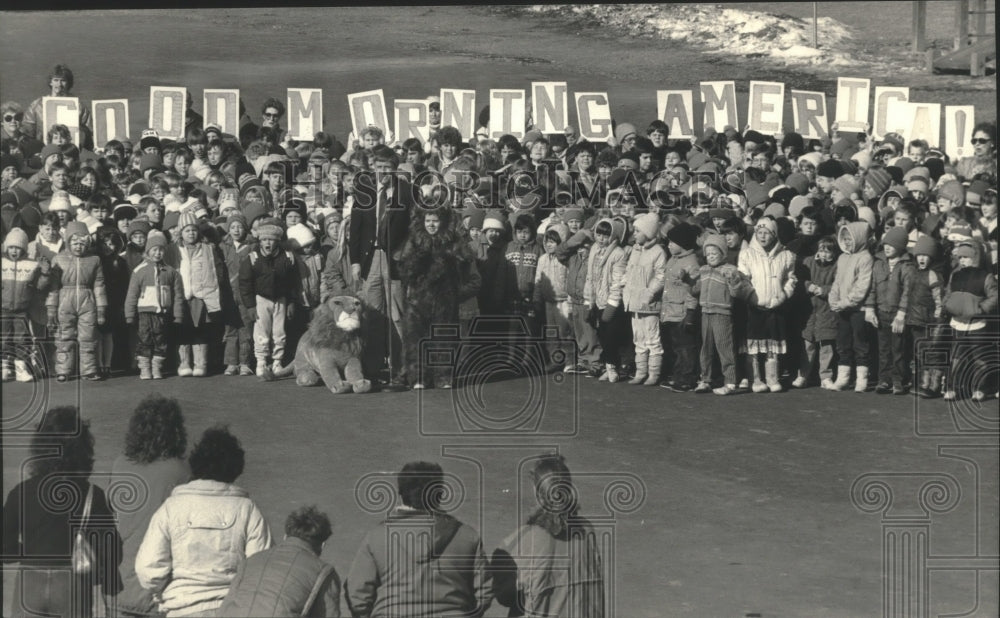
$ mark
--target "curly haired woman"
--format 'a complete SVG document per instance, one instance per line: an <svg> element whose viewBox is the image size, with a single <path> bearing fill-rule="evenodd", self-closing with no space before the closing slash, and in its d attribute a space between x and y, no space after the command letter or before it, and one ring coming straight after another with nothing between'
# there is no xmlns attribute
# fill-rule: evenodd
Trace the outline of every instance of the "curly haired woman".
<svg viewBox="0 0 1000 618"><path fill-rule="evenodd" d="M182 413L177 400L152 393L141 401L131 417L125 439L124 453L115 460L112 467L113 477L140 479L145 491L144 502L138 510L120 513L118 517L120 532L123 539L123 589L116 598L119 615L134 616L158 615L152 593L142 588L137 580L134 567L137 553L153 514L168 497L176 486L186 483L190 477L190 470L184 457L187 446L187 437Z"/></svg>

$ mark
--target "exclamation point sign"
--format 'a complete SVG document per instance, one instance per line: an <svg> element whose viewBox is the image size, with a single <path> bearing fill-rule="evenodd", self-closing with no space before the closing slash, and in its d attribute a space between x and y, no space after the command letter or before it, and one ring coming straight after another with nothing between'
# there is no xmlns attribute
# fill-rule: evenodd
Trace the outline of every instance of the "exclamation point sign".
<svg viewBox="0 0 1000 618"><path fill-rule="evenodd" d="M955 115L956 137L958 144L956 150L958 157L962 157L964 155L965 133L966 114L964 110L957 110Z"/></svg>

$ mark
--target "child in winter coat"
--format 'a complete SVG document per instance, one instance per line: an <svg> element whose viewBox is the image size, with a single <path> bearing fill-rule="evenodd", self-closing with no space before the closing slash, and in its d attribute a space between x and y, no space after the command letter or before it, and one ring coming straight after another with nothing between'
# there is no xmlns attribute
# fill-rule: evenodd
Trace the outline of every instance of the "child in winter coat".
<svg viewBox="0 0 1000 618"><path fill-rule="evenodd" d="M253 354L253 323L240 296L237 292L235 296L236 310L225 327L224 339L225 343L224 360L226 367L223 375L232 376L250 376L255 374L249 365ZM220 245L229 278L230 289L235 291L239 289L239 275L241 261L255 248L255 239L249 234L250 230L248 221L242 213L236 212L227 216L226 223L228 233Z"/></svg>
<svg viewBox="0 0 1000 618"><path fill-rule="evenodd" d="M28 235L20 228L13 228L4 239L2 263L2 355L2 378L4 382L15 379L19 382L32 382L36 372L42 373L45 367L29 366L29 359L35 357L35 336L29 314L29 308L35 296L43 296L49 291L51 266L47 258L38 261L27 258L28 246ZM21 348L21 353L17 354L17 348Z"/></svg>
<svg viewBox="0 0 1000 618"><path fill-rule="evenodd" d="M187 310L180 325L178 377L204 377L208 371L208 342L214 340L221 340L221 326L224 321L224 306L228 298L226 267L221 253L216 246L204 239L197 220L189 210L180 215L178 226L178 239L167 255L167 260L180 274L184 290Z"/></svg>
<svg viewBox="0 0 1000 618"><path fill-rule="evenodd" d="M507 243L505 238L507 231L502 213L492 212L484 218L482 240L475 252L482 283L478 297L480 314L484 316L498 316L511 314L518 295L518 287L517 276L514 266L505 258Z"/></svg>
<svg viewBox="0 0 1000 618"><path fill-rule="evenodd" d="M172 267L163 262L168 240L162 233L154 231L148 235L145 245L146 259L132 271L124 305L126 323L137 328L138 341L137 350L137 362L142 380L163 378L163 368L167 352L167 329L170 322L179 323L184 319L184 292L180 274Z"/></svg>
<svg viewBox="0 0 1000 618"><path fill-rule="evenodd" d="M944 301L944 308L951 317L950 324L955 336L951 356L953 361L944 398L948 401L970 396L975 401L983 401L987 393L995 393L996 383L987 383L987 379L995 382L995 372L991 372L989 366L991 359L988 342L997 338L996 321L984 318L996 315L998 304L998 286L997 277L993 269L982 266L982 249L974 240L958 244L953 251L953 257L958 260L958 269L952 273ZM982 382L975 384L960 383L955 377L960 376L981 377Z"/></svg>
<svg viewBox="0 0 1000 618"><path fill-rule="evenodd" d="M277 219L269 218L263 220L257 227L256 234L259 244L240 262L239 289L241 299L249 317L254 324L254 350L257 362L256 373L260 378L266 375L268 354L272 356L274 371L281 370L286 341L285 322L289 313L294 314L294 304L298 296L298 272L293 256L279 247L285 232Z"/></svg>
<svg viewBox="0 0 1000 618"><path fill-rule="evenodd" d="M795 256L782 245L778 238L778 229L776 221L768 215L759 219L755 225L754 236L746 250L741 252L738 269L750 278L754 291L748 304L748 352L751 358L754 381L752 388L754 392L780 392L778 355L786 353L786 323L782 307L794 291L796 280L794 272ZM759 364L758 355L765 355L763 377Z"/></svg>
<svg viewBox="0 0 1000 618"><path fill-rule="evenodd" d="M338 211L326 216L324 220L327 237L326 243L320 247L324 257L324 268L321 279L320 301L324 302L329 298L340 295L357 295L359 287L351 273L349 252L347 250L347 240L346 236L349 232L349 218L341 223Z"/></svg>
<svg viewBox="0 0 1000 618"><path fill-rule="evenodd" d="M513 228L514 239L505 248L505 259L513 268L516 274L517 290L517 298L515 304L515 314L531 318L530 313L534 314L532 301L534 283L539 257L541 252L535 237L537 226L532 216L527 214L520 214L514 219ZM532 329L533 334L537 334L537 323L534 319L530 319L529 324Z"/></svg>
<svg viewBox="0 0 1000 618"><path fill-rule="evenodd" d="M90 234L85 224L72 220L66 227L65 235L69 246L69 252L56 255L52 262L52 288L48 296L47 305L50 331L58 329L56 345L57 353L56 364L57 382L65 382L74 371L77 353L79 353L80 373L85 379L93 381L101 379L96 362L97 326L105 324L107 303L104 279L99 257L89 254Z"/></svg>
<svg viewBox="0 0 1000 618"><path fill-rule="evenodd" d="M838 315L838 331L836 349L838 357L838 373L834 385L836 390L844 391L850 382L852 365L856 365L856 392L867 391L869 354L870 346L867 325L870 321L866 313L875 318L874 310L867 312L862 310L870 292L874 257L866 250L870 229L867 223L857 221L847 223L838 230L837 236L838 244L842 252L837 261L836 275L828 296L830 308Z"/></svg>
<svg viewBox="0 0 1000 618"><path fill-rule="evenodd" d="M662 386L676 392L688 392L696 386L697 315L698 301L691 290L697 282L701 266L695 253L697 245L698 228L682 221L666 232L670 257L666 263L663 296L660 317L674 357L671 380Z"/></svg>
<svg viewBox="0 0 1000 618"><path fill-rule="evenodd" d="M321 293L321 277L324 270L322 259L318 249L315 235L310 227L302 223L289 226L287 232L288 244L295 258L299 281L299 298L295 301L298 305L293 318L286 327L288 352L293 356L299 340L308 327L314 309L319 306Z"/></svg>
<svg viewBox="0 0 1000 618"><path fill-rule="evenodd" d="M835 238L827 235L818 241L815 255L805 258L804 265L809 276L802 282L810 300L809 313L802 332L804 350L798 375L793 383L793 387L800 388L805 387L818 361L821 387L828 390L834 390L834 364L835 341L837 337L837 315L831 310L828 299L831 287L835 278L839 248Z"/></svg>
<svg viewBox="0 0 1000 618"><path fill-rule="evenodd" d="M665 253L658 241L659 221L656 214L648 213L637 218L634 223L635 241L627 263L623 299L625 311L632 313L632 331L635 350L636 375L627 383L634 385L656 386L660 379L664 351L660 337L660 314L667 262Z"/></svg>
<svg viewBox="0 0 1000 618"><path fill-rule="evenodd" d="M604 371L600 361L602 352L595 327L590 320L590 307L584 295L590 251L593 244L593 235L591 231L580 229L572 235L563 248L563 254L566 260L566 292L570 307L570 322L577 349L577 366L572 369L573 373L589 374L593 377L599 377Z"/></svg>
<svg viewBox="0 0 1000 618"><path fill-rule="evenodd" d="M560 223L549 226L545 233L543 246L544 252L538 259L533 292L533 302L536 314L545 325L553 329L559 339L546 343L547 358L545 360L546 373L557 368L568 372L574 368L575 363L566 363L566 360L572 358L571 350L563 350L561 343L570 340L572 336L570 317L571 304L567 297L566 286L567 266L560 257L559 248L563 243L569 240L569 229L566 225Z"/></svg>
<svg viewBox="0 0 1000 618"><path fill-rule="evenodd" d="M874 309L876 313L878 334L879 364L878 382L875 393L903 395L908 392L910 354L912 343L909 330L906 325L906 319L915 270L910 255L906 250L907 242L907 233L904 227L894 227L883 236L881 243L884 251L876 255L873 263L871 291L866 302L866 311Z"/></svg>
<svg viewBox="0 0 1000 618"><path fill-rule="evenodd" d="M702 344L700 357L701 367L701 379L695 390L698 394L710 391L723 397L737 391L735 356L736 349L733 338L733 299L745 298L753 292L750 282L736 267L726 261L727 244L725 238L717 234L710 234L704 239L703 248L706 264L700 267L698 279L691 292L698 297L701 308ZM711 390L713 360L717 356L720 362L724 380L723 386Z"/></svg>
<svg viewBox="0 0 1000 618"><path fill-rule="evenodd" d="M123 309L131 272L126 262L120 255L122 244L122 238L118 230L108 225L99 229L96 235L98 252L101 262L108 302L108 309L105 324L98 327L97 356L98 366L102 377L106 379L110 377L116 342L125 343L126 333ZM127 347L121 351L127 352Z"/></svg>
<svg viewBox="0 0 1000 618"><path fill-rule="evenodd" d="M912 252L916 267L912 283L906 321L907 327L911 330L914 339L923 338L933 340L937 335L937 327L943 312L943 278L933 264L938 254L937 242L931 236L922 236L916 243ZM934 367L921 369L920 382L917 392L921 398L939 398L942 372Z"/></svg>
<svg viewBox="0 0 1000 618"><path fill-rule="evenodd" d="M604 373L599 376L600 381L618 382L619 374L621 335L623 329L624 313L620 305L626 270L626 255L620 244L624 242L626 230L622 220L604 218L599 221L594 229L596 245L590 252L588 259L584 296L590 306L590 321L594 323L602 349L601 361L604 365Z"/></svg>

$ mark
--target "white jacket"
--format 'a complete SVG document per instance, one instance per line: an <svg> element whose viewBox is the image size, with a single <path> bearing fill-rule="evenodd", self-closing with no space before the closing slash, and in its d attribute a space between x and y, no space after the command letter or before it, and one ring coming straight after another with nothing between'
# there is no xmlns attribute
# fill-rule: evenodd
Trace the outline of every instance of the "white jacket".
<svg viewBox="0 0 1000 618"><path fill-rule="evenodd" d="M271 547L271 536L263 516L246 491L234 485L210 480L196 480L176 487L153 516L136 557L135 572L141 586L158 594L161 600L160 609L170 616L182 616L205 612L221 606L240 562L245 558Z"/></svg>

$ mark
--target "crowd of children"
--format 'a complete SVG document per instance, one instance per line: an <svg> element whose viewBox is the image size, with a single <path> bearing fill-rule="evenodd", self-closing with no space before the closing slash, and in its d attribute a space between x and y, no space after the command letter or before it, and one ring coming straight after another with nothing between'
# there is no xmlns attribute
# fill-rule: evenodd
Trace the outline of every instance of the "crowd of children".
<svg viewBox="0 0 1000 618"><path fill-rule="evenodd" d="M99 153L69 143L65 126L51 126L45 145L25 135L3 138L3 377L27 382L50 371L38 350L54 339L56 380L109 378L112 367L138 370L141 379L161 379L167 366L181 376L264 374L288 361L313 309L330 297L353 293L366 302L399 292L406 308L381 307L369 328L377 349L394 323L403 349L379 349L364 369L370 378L417 387L452 385L452 371L425 375L415 346L440 322L458 323L464 335L475 315L523 318L534 334L554 332L574 350L551 344L545 369L696 393L776 392L818 383L824 389L982 399L996 395L995 370L969 384L949 379L948 368L914 364L915 341L962 350L956 361L985 364L997 336L997 203L996 124L982 122L972 130L973 155L954 162L933 144L835 130L823 141L712 127L695 140L670 140L668 126L654 120L642 136L630 123L618 123L608 143L586 142L572 129L547 137L529 127L523 138L473 139L467 144L453 127L440 127L439 103L431 98L432 140L394 142L372 126L346 146L322 132L311 143L291 141L274 123L230 137L215 126L191 127L181 143L144 131L137 150L125 139L112 140ZM391 172L394 189L415 199L392 201L405 219L385 219L380 192L364 247L357 217ZM403 355L397 376L383 372L394 353ZM388 264L368 267L382 249ZM3 105L16 119L18 103Z"/></svg>

